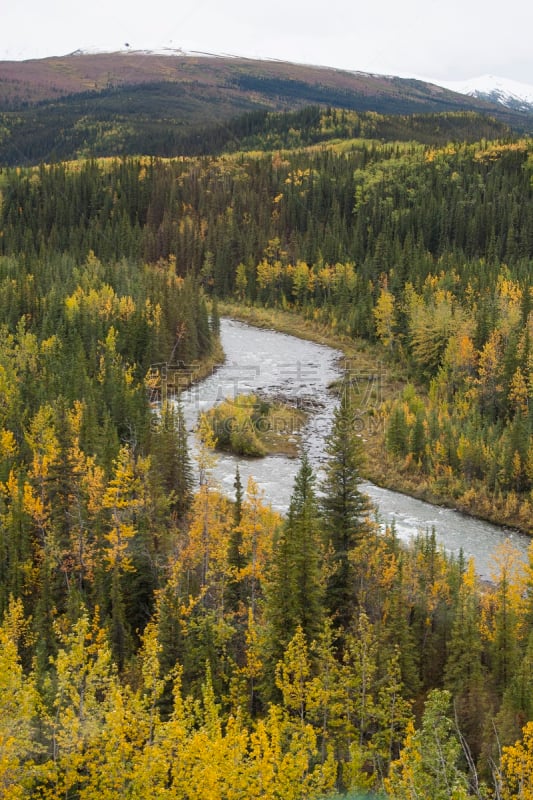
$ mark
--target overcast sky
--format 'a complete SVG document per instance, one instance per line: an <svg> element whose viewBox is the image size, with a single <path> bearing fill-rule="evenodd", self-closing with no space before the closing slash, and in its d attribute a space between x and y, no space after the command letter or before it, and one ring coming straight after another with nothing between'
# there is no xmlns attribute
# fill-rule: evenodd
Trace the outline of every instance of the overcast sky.
<svg viewBox="0 0 533 800"><path fill-rule="evenodd" d="M0 59L35 58L69 53L79 48L122 49L127 42L134 49L168 47L278 59L386 74L456 80L491 74L533 84L533 2L529 0L448 0L444 3L433 0L320 0L207 0L185 3L181 0L93 0L83 3L78 0L0 0Z"/></svg>

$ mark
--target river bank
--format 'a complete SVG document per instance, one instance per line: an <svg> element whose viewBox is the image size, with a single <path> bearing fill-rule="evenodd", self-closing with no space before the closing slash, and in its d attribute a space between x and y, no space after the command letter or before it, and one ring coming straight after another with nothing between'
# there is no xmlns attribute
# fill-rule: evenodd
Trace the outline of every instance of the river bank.
<svg viewBox="0 0 533 800"><path fill-rule="evenodd" d="M492 497L488 495L483 485L474 483L466 488L453 476L431 477L410 465L401 464L388 453L385 444L385 418L382 408L383 404L400 396L408 381L400 375L398 367L388 363L382 349L377 345L333 333L320 323L289 311L260 308L224 302L219 302L219 310L222 315L237 319L260 328L271 329L341 351L345 361L340 368L350 373L359 389L358 423L365 446L367 457L362 477L379 486L439 506L452 509L490 523L515 529L529 536L533 535L533 520L529 512L522 509L516 496ZM369 376L373 376L373 385L369 391ZM418 394L424 395L423 387L417 387Z"/></svg>

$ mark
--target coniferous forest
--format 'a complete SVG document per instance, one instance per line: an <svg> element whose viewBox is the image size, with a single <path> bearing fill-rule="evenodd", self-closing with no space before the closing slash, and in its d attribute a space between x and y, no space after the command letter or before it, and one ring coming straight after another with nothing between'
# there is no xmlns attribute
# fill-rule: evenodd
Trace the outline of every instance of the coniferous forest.
<svg viewBox="0 0 533 800"><path fill-rule="evenodd" d="M530 139L495 134L490 121L461 113L399 121L342 110L313 108L295 115L266 115L246 130L232 130L230 154L219 140L210 155L132 156L2 167L0 175L0 795L11 800L120 798L317 800L347 793L403 800L485 798L526 800L533 796L533 563L523 566L510 546L498 552L491 581L480 581L474 563L449 556L437 546L435 531L424 531L408 546L400 543L393 527L382 532L360 481L374 470L354 424L357 407L349 385L341 387L320 481L303 452L288 511L283 518L268 508L257 485L235 476L234 499L228 500L213 481L214 441L206 429L196 465L191 457L179 394L169 396L154 365L179 364L185 381L206 374L220 359L218 304L285 312L328 337L371 352L402 385L378 407L383 480L485 518L533 532L533 201L533 150ZM410 126L411 136L380 136L385 127Z"/></svg>

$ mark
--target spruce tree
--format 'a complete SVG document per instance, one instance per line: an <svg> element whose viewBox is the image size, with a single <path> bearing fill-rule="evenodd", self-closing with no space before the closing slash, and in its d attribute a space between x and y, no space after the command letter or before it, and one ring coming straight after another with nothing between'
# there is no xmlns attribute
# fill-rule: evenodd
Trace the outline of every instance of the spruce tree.
<svg viewBox="0 0 533 800"><path fill-rule="evenodd" d="M321 500L322 526L325 542L331 561L331 570L326 589L326 606L338 626L348 628L355 606L356 566L350 556L355 547L360 544L368 529L367 517L371 510L369 498L359 489L363 459L363 444L355 429L355 418L349 402L348 392L344 391L335 413L332 430L326 441L325 449L328 456L323 483Z"/></svg>
<svg viewBox="0 0 533 800"><path fill-rule="evenodd" d="M479 622L480 618L480 597L476 579L474 562L471 560L463 576L455 611L444 676L444 686L453 695L455 712L460 729L467 739L473 755L476 759L481 751L483 731L485 720L485 711L488 706L486 694L487 678L483 665L482 641Z"/></svg>
<svg viewBox="0 0 533 800"><path fill-rule="evenodd" d="M241 574L246 562L242 552L242 529L241 527L242 517L243 490L239 467L237 466L234 484L235 490L235 498L233 519L233 523L231 531L228 552L228 562L231 572L226 593L226 603L229 610L237 612L243 599L242 575Z"/></svg>
<svg viewBox="0 0 533 800"><path fill-rule="evenodd" d="M510 744L520 739L523 726L528 721L533 719L533 633L529 633L527 648L504 694L502 704L495 721L495 725L498 732L499 739L502 744Z"/></svg>
<svg viewBox="0 0 533 800"><path fill-rule="evenodd" d="M469 794L467 776L460 768L461 754L461 743L450 714L451 694L446 691L435 689L428 696L425 705L420 728L415 731L413 726L409 726L405 742L398 760L391 765L389 777L385 781L385 788L388 796L401 800L423 797L435 800L466 800Z"/></svg>
<svg viewBox="0 0 533 800"><path fill-rule="evenodd" d="M175 402L165 402L161 410L161 417L152 437L152 470L162 490L172 497L171 507L180 519L190 507L193 491L193 473L188 448L186 425L180 398Z"/></svg>
<svg viewBox="0 0 533 800"><path fill-rule="evenodd" d="M286 526L286 535L291 546L294 595L294 605L298 618L297 622L301 627L308 640L312 641L321 629L322 613L322 590L321 569L322 551L319 535L318 507L314 488L315 480L307 455L304 453L299 471L296 477L293 494L291 498ZM291 638L295 632L295 628L291 633Z"/></svg>
<svg viewBox="0 0 533 800"><path fill-rule="evenodd" d="M314 476L306 454L302 458L300 469L296 477L287 519L275 543L269 584L267 590L267 617L269 624L267 647L270 666L275 667L299 626L308 641L313 641L321 631L323 616L323 585L321 567L323 555L319 532L318 508L314 488Z"/></svg>
<svg viewBox="0 0 533 800"><path fill-rule="evenodd" d="M220 336L220 316L218 308L218 302L216 297L213 297L211 307L210 323L210 327L211 333L213 338L218 340Z"/></svg>

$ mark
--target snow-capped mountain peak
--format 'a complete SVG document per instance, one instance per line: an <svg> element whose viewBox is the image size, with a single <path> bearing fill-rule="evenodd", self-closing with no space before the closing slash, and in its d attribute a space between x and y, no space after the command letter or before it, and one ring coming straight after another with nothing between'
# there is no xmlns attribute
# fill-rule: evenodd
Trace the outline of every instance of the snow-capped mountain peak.
<svg viewBox="0 0 533 800"><path fill-rule="evenodd" d="M455 92L498 103L516 111L533 112L533 86L509 79L497 77L492 75L486 75L464 81L434 81L440 85Z"/></svg>

